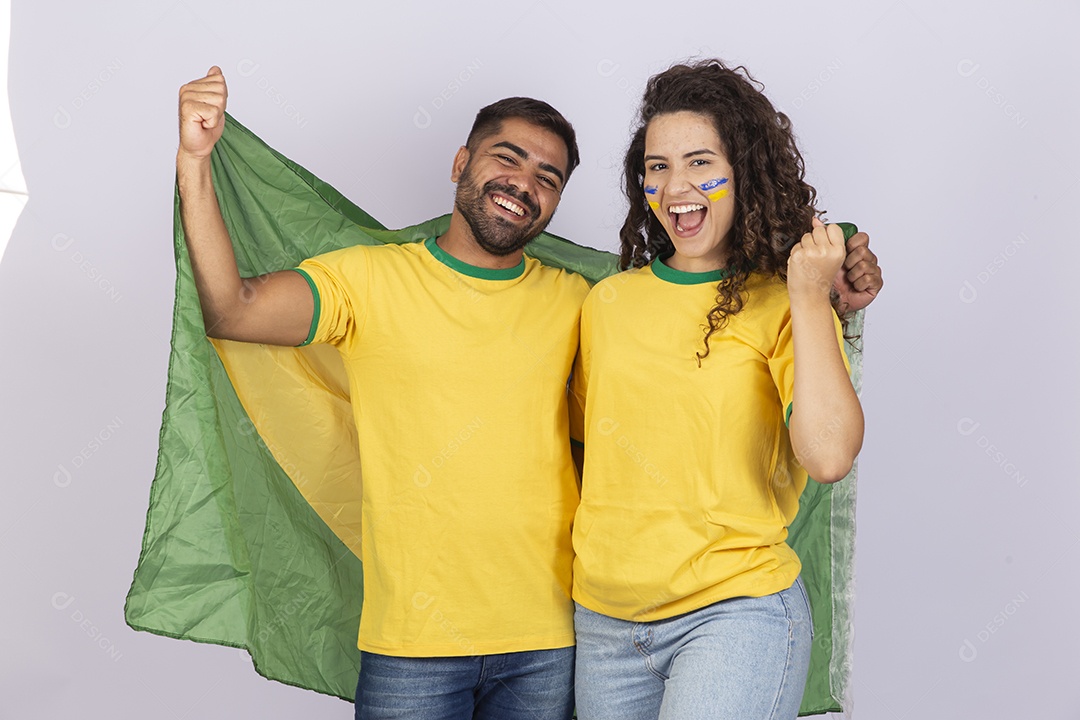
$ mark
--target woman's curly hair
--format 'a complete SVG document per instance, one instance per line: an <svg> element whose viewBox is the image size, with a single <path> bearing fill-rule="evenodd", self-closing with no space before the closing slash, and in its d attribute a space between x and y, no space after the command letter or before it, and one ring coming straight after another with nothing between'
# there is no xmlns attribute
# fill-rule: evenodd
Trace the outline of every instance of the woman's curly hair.
<svg viewBox="0 0 1080 720"><path fill-rule="evenodd" d="M712 59L677 65L650 78L643 97L637 125L624 161L624 182L630 210L620 231L620 264L623 269L640 267L675 252L670 238L647 203L643 187L646 132L650 121L657 116L684 111L697 113L713 121L726 156L733 169L735 213L729 246L728 272L717 286L716 304L708 311L703 352L696 352L699 364L710 352L709 339L745 306L744 288L751 272L778 276L786 282L788 257L792 246L809 230L815 213L816 190L804 181L805 167L788 117L775 109L745 67L728 68L720 60Z"/></svg>

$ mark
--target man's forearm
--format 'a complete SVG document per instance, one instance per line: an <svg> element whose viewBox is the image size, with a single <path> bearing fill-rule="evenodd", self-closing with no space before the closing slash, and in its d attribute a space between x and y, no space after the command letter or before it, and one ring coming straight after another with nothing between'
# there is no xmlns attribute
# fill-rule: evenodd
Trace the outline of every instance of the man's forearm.
<svg viewBox="0 0 1080 720"><path fill-rule="evenodd" d="M180 214L208 335L217 337L225 333L232 310L242 297L243 284L237 266L231 240L223 220L214 190L209 158L191 158L180 151L177 157L177 177L180 199Z"/></svg>

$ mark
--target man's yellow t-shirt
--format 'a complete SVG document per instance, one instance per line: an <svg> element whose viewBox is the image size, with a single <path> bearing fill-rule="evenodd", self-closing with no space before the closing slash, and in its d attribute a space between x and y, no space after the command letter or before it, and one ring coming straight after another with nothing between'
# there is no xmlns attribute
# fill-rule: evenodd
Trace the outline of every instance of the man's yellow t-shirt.
<svg viewBox="0 0 1080 720"><path fill-rule="evenodd" d="M723 272L683 273L656 261L649 266L610 277L595 285L582 308L580 353L572 384L572 435L586 444L582 496L574 527L574 599L591 610L625 620L649 621L673 617L730 597L767 595L790 587L800 572L800 561L785 541L808 476L794 459L785 422L793 391L793 353L788 292L781 280L753 274L746 285L746 306L710 339L711 353L699 363L694 353L703 350L703 325ZM843 343L837 318L838 343Z"/></svg>
<svg viewBox="0 0 1080 720"><path fill-rule="evenodd" d="M580 306L589 288L582 277L526 258L515 269L491 270L470 266L444 253L432 238L424 243L348 248L304 261L298 269L313 287L316 309L308 342L332 343L340 350L347 372L361 451L364 591L358 646L365 651L409 657L474 655L565 647L574 643L570 594L572 559L570 529L578 497L576 475L569 452L566 385L577 346Z"/></svg>

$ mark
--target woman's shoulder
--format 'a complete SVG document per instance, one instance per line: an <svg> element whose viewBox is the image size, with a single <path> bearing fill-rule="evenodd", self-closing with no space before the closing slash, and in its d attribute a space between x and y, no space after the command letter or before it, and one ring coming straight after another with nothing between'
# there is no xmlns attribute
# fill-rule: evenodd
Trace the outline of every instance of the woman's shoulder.
<svg viewBox="0 0 1080 720"><path fill-rule="evenodd" d="M745 286L748 290L752 290L762 294L787 296L787 286L785 281L776 274L766 274L758 272L751 272L748 277Z"/></svg>
<svg viewBox="0 0 1080 720"><path fill-rule="evenodd" d="M756 312L787 312L790 306L786 283L783 279L775 274L766 274L754 272L749 275L744 286L744 291L746 295L746 309L752 308Z"/></svg>
<svg viewBox="0 0 1080 720"><path fill-rule="evenodd" d="M618 288L640 285L643 280L647 280L654 277L651 268L647 265L640 268L633 268L612 274L596 283L590 291L590 297L597 296L607 296Z"/></svg>

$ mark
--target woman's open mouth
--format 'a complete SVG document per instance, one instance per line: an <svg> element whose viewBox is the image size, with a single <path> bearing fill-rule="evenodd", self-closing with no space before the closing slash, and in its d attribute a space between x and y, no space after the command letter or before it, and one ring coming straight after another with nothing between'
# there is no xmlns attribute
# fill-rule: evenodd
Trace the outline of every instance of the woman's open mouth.
<svg viewBox="0 0 1080 720"><path fill-rule="evenodd" d="M699 231L706 217L707 209L705 205L694 203L682 203L684 204L673 205L668 208L668 213L671 225L674 229L676 234L681 238L691 237Z"/></svg>

